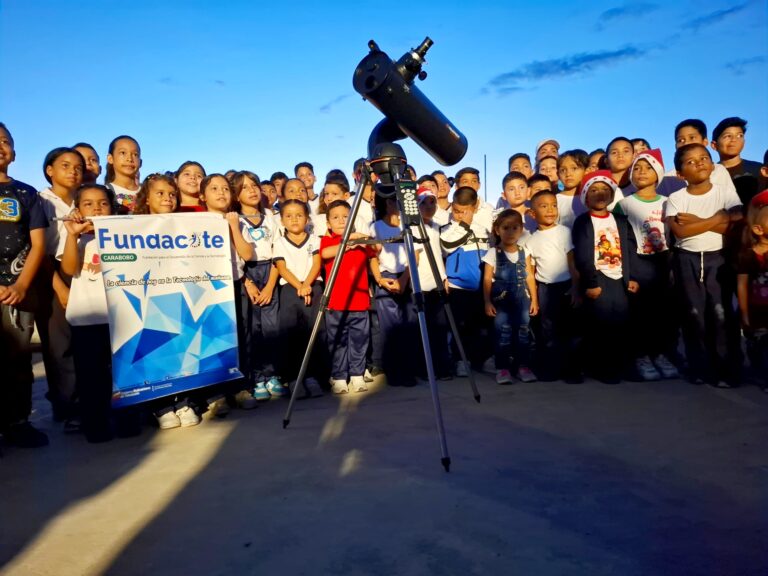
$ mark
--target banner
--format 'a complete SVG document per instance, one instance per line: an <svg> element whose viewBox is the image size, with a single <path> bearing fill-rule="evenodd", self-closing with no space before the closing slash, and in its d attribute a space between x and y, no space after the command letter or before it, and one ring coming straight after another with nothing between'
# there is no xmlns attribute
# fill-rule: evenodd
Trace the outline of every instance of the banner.
<svg viewBox="0 0 768 576"><path fill-rule="evenodd" d="M219 214L185 213L181 214L93 217L107 299L112 353L113 407L126 406L241 377L238 367L238 348L233 285L233 269L228 224Z"/></svg>

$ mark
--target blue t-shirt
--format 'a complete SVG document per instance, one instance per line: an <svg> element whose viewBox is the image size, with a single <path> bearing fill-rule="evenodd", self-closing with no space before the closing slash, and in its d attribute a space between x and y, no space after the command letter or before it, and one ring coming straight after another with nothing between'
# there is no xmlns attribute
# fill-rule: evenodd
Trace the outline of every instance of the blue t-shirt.
<svg viewBox="0 0 768 576"><path fill-rule="evenodd" d="M12 179L8 182L0 184L0 285L8 286L14 283L22 270L31 245L30 236L30 230L44 228L48 226L45 214L39 201L37 191L27 184Z"/></svg>

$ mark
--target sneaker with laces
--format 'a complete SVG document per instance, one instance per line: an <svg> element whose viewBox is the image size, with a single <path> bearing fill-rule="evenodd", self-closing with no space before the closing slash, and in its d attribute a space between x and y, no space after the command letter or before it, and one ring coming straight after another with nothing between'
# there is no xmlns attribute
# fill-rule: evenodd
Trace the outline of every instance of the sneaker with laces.
<svg viewBox="0 0 768 576"><path fill-rule="evenodd" d="M333 393L336 394L345 394L349 392L348 384L346 380L338 379L331 379L330 381Z"/></svg>
<svg viewBox="0 0 768 576"><path fill-rule="evenodd" d="M649 358L645 357L636 358L635 365L638 376L645 381L653 381L661 379L661 375Z"/></svg>
<svg viewBox="0 0 768 576"><path fill-rule="evenodd" d="M73 434L81 432L82 426L80 418L76 416L67 418L64 422L63 427L63 433L68 434Z"/></svg>
<svg viewBox="0 0 768 576"><path fill-rule="evenodd" d="M180 420L176 413L172 409L171 411L166 412L159 416L156 415L158 425L161 430L166 430L176 428L181 426Z"/></svg>
<svg viewBox="0 0 768 576"><path fill-rule="evenodd" d="M191 407L185 406L175 411L175 413L179 420L181 427L189 427L197 425L200 423L200 418Z"/></svg>
<svg viewBox="0 0 768 576"><path fill-rule="evenodd" d="M280 382L276 377L272 377L266 383L265 387L269 394L274 397L284 397L289 395L289 391L288 387Z"/></svg>
<svg viewBox="0 0 768 576"><path fill-rule="evenodd" d="M229 414L229 406L226 399L222 396L211 400L208 405L208 411L210 411L211 415L215 417L222 418Z"/></svg>
<svg viewBox="0 0 768 576"><path fill-rule="evenodd" d="M257 401L249 390L240 390L235 396L235 401L238 407L245 410L249 410L257 407Z"/></svg>
<svg viewBox="0 0 768 576"><path fill-rule="evenodd" d="M523 382L533 382L537 380L536 375L527 366L521 365L518 369L516 375L517 379Z"/></svg>
<svg viewBox="0 0 768 576"><path fill-rule="evenodd" d="M456 362L455 373L457 377L465 377L469 376L470 366L468 362L462 361L461 360Z"/></svg>
<svg viewBox="0 0 768 576"><path fill-rule="evenodd" d="M489 374L493 374L497 372L496 367L495 358L492 356L487 359L483 364L482 369L483 372Z"/></svg>
<svg viewBox="0 0 768 576"><path fill-rule="evenodd" d="M368 390L365 380L364 376L352 376L350 379L350 387L353 391L357 393L364 392Z"/></svg>
<svg viewBox="0 0 768 576"><path fill-rule="evenodd" d="M3 431L3 436L8 444L21 448L37 448L47 446L49 442L48 436L34 427L27 420L10 426Z"/></svg>
<svg viewBox="0 0 768 576"><path fill-rule="evenodd" d="M509 384L513 381L510 371L507 369L502 369L497 371L495 377L496 383L500 385Z"/></svg>
<svg viewBox="0 0 768 576"><path fill-rule="evenodd" d="M271 398L271 394L267 388L267 382L261 381L255 384L253 392L253 396L257 401L261 402L269 400Z"/></svg>
<svg viewBox="0 0 768 576"><path fill-rule="evenodd" d="M679 372L675 365L666 357L663 355L659 355L653 359L653 363L664 379L674 379L679 377Z"/></svg>
<svg viewBox="0 0 768 576"><path fill-rule="evenodd" d="M363 377L366 383L367 382L373 382L374 380L374 376L371 371L367 368L366 369Z"/></svg>

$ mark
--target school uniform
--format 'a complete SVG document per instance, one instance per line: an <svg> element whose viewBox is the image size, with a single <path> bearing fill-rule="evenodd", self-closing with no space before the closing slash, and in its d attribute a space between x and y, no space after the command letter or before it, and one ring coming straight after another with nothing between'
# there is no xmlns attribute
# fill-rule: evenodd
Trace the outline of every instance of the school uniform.
<svg viewBox="0 0 768 576"><path fill-rule="evenodd" d="M587 209L581 200L579 194L575 194L570 196L561 193L557 193L556 198L558 209L558 216L557 223L571 229L576 218L587 211Z"/></svg>

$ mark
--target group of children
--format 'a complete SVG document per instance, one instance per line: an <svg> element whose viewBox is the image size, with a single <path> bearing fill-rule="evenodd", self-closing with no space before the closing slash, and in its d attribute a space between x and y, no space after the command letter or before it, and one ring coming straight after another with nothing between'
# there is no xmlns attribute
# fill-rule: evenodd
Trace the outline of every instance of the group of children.
<svg viewBox="0 0 768 576"><path fill-rule="evenodd" d="M92 443L139 432L139 409L110 411L111 385L107 306L90 217L116 213L137 215L200 211L219 213L229 224L242 379L150 403L160 429L194 426L205 409L221 417L232 407L254 408L257 402L288 395L304 355L310 331L323 302L323 287L337 258L342 258L304 383L308 394L364 392L375 373L384 370L389 385L413 385L427 373L425 363L403 360L422 357L411 278L418 274L436 377L466 376L469 370L494 370L497 383L561 380L578 384L587 374L609 384L628 378L651 380L676 377L683 370L690 381L730 388L742 379L741 334L745 335L752 374L765 386L768 367L768 217L767 165L741 160L746 121L729 117L714 128L712 144L721 162L712 162L704 123L686 119L675 128L674 170L666 171L660 151L641 139L614 138L603 151L561 150L555 139L539 143L533 160L524 152L512 155L496 208L479 199L480 175L475 168L461 168L452 180L440 170L418 178L410 165L405 176L416 181L424 230L416 229L416 270L412 270L401 235L400 212L395 198L376 194L372 183L364 184L349 243L340 255L341 238L351 214L350 184L342 170L332 170L318 191L313 167L305 161L295 167L293 179L278 171L265 181L249 170L208 175L200 162L185 162L174 172L140 177L141 151L136 139L119 135L108 147L104 185L97 184L102 165L96 149L84 143L52 150L42 164L49 187L39 192L7 175L15 154L10 130L0 123L0 305L2 312L2 357L11 375L0 411L0 432L11 444L34 447L47 444L47 437L29 424L32 381L30 343L34 323L40 335L54 416L69 431L82 430ZM446 294L462 342L451 334L443 304ZM363 177L363 160L354 164L355 181ZM678 354L678 331L682 330L685 355ZM463 342L467 363L458 353Z"/></svg>

